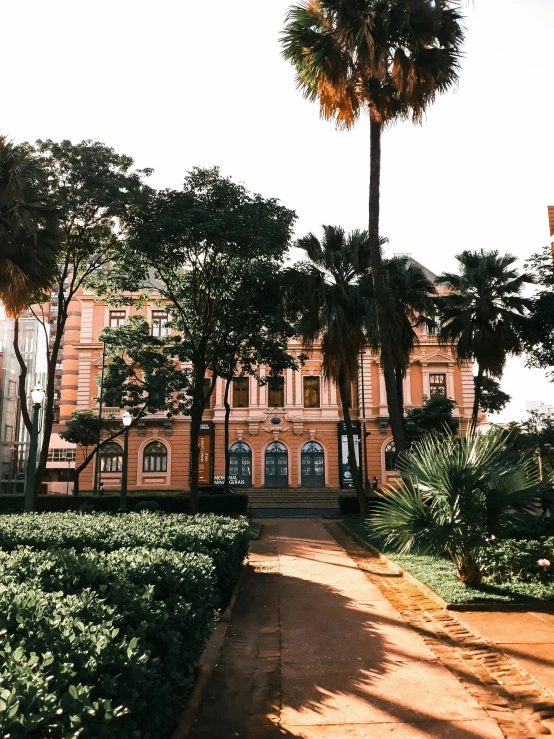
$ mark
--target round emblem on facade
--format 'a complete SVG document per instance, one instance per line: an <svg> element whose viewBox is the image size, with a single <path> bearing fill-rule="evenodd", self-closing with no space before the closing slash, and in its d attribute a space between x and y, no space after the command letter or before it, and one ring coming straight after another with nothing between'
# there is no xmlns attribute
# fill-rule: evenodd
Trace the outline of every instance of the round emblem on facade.
<svg viewBox="0 0 554 739"><path fill-rule="evenodd" d="M281 422L281 418L277 417L273 417L271 420L271 423L275 425L279 425Z"/></svg>

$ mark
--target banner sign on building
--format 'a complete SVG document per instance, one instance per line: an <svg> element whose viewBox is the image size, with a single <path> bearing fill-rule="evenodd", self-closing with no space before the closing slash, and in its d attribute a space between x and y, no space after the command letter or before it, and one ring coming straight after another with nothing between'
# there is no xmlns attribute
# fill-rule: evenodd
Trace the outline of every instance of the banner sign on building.
<svg viewBox="0 0 554 739"><path fill-rule="evenodd" d="M200 433L198 438L199 448L199 485L211 484L212 480L213 460L213 422L202 422L200 428Z"/></svg>
<svg viewBox="0 0 554 739"><path fill-rule="evenodd" d="M344 421L339 424L339 450L340 472L340 488L352 488L354 487L351 469L348 460L348 441ZM354 448L357 468L360 469L360 426L359 422L353 422L352 425L354 433Z"/></svg>

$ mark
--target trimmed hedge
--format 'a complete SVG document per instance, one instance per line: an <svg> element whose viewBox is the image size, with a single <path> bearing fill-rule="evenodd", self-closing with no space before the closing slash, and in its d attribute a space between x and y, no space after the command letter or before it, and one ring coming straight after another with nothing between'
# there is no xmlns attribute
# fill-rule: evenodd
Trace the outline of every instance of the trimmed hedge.
<svg viewBox="0 0 554 739"><path fill-rule="evenodd" d="M352 494L339 494L339 509L342 514L360 514L360 508L357 496ZM371 512L371 510L377 501L377 498L373 497L368 497L368 511Z"/></svg>
<svg viewBox="0 0 554 739"><path fill-rule="evenodd" d="M22 545L40 549L55 547L73 547L77 552L90 548L106 551L135 547L161 548L185 552L191 551L208 554L213 560L219 587L224 599L231 591L248 550L248 522L244 519L231 519L210 514L198 517L179 515L165 516L153 513L131 513L120 516L98 513L87 515L69 512L58 514L26 514L0 517L0 549L8 551Z"/></svg>
<svg viewBox="0 0 554 739"><path fill-rule="evenodd" d="M50 495L39 495L37 499L37 512L55 512L76 511L89 512L93 511L110 512L118 512L120 504L119 494L110 494L102 496L85 495L69 496L49 494ZM190 497L184 494L173 495L153 494L147 495L129 494L127 500L128 511L159 510L166 513L188 513L190 509ZM199 513L205 513L246 515L248 507L248 496L244 494L199 495ZM0 495L0 513L21 513L24 509L24 495Z"/></svg>
<svg viewBox="0 0 554 739"><path fill-rule="evenodd" d="M26 547L0 555L2 582L0 589L0 655L1 659L0 726L4 735L41 737L166 737L175 724L180 702L193 686L195 664L210 633L216 612L217 592L213 563L207 555L146 549L120 550L112 552L61 550L34 551Z"/></svg>
<svg viewBox="0 0 554 739"><path fill-rule="evenodd" d="M245 519L130 514L124 515L63 513L0 516L0 687L0 731L3 736L54 739L77 737L84 739L162 739L171 735L182 703L194 682L194 667L210 633L218 608L235 582L248 546L248 524Z"/></svg>

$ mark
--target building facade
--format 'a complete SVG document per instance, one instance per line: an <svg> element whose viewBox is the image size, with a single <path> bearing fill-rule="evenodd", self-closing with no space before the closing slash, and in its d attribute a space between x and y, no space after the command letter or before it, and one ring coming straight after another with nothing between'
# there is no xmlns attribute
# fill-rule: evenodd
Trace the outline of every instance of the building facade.
<svg viewBox="0 0 554 739"><path fill-rule="evenodd" d="M0 304L0 492L5 493L23 492L27 467L30 437L22 420L19 392L19 382L20 370L14 347L15 320L6 318ZM30 312L26 311L19 317L19 336L18 347L27 368L25 387L28 411L32 415L31 390L38 382L45 386L46 372L46 337L44 328ZM39 445L42 440L39 434Z"/></svg>
<svg viewBox="0 0 554 739"><path fill-rule="evenodd" d="M237 378L233 384L230 426L231 484L238 488L346 488L352 485L346 458L346 443L337 386L322 376L320 352L316 343L307 361L298 371L287 370L275 385L259 385L255 378ZM131 315L142 314L152 323L152 332L164 332L167 315L152 303L137 311L134 307L113 308L85 293L80 296L67 325L63 358L60 412L60 424L64 423L75 409L97 408L98 383L102 362L102 346L97 337L105 326L117 326ZM146 416L130 429L128 476L130 490L185 490L189 488L190 466L190 419L185 416L167 417L162 413ZM362 475L371 481L375 477L381 486L396 478L394 445L388 419L384 378L379 356L367 350L360 356L358 379L352 390L352 417L355 423ZM471 363L458 365L450 349L439 346L436 336L421 333L419 346L413 354L404 384L405 409L420 405L434 392L441 392L456 401L455 415L466 425L471 415L474 393ZM218 378L210 407L206 409L200 439L200 483L207 484L222 482L224 473L224 382ZM120 488L123 452L122 442L119 438L104 447L100 460L100 476L106 490ZM92 489L94 468L92 463L81 475L81 491ZM295 356L306 353L300 341L291 340L288 349ZM124 410L104 405L103 414L120 417ZM269 376L269 367L259 367L259 377Z"/></svg>

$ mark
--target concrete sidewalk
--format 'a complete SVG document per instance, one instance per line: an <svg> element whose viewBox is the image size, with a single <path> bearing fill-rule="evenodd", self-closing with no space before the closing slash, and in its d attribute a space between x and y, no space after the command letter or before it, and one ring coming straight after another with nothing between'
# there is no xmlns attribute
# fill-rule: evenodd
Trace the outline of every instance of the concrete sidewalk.
<svg viewBox="0 0 554 739"><path fill-rule="evenodd" d="M198 739L301 737L305 739L415 738L436 737L443 739L498 739L503 736L496 721L490 717L459 681L435 656L420 635L410 627L325 529L321 521L286 519L264 524L262 540L253 543L251 561L235 609L219 663L212 676L191 737Z"/></svg>
<svg viewBox="0 0 554 739"><path fill-rule="evenodd" d="M554 616L553 612L529 611L522 612L514 611L512 612L463 612L457 613L460 619L479 632L487 639L497 646L543 686L554 693Z"/></svg>

